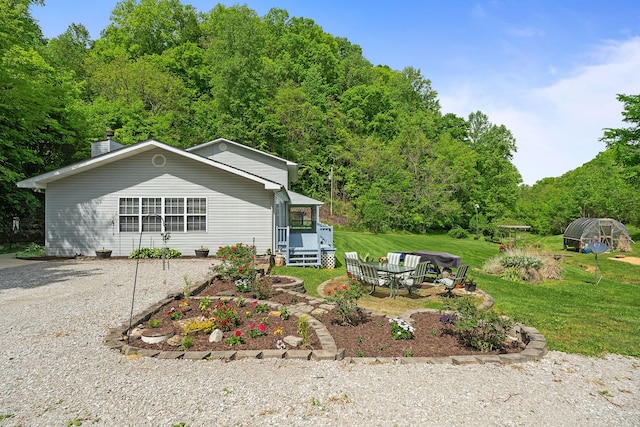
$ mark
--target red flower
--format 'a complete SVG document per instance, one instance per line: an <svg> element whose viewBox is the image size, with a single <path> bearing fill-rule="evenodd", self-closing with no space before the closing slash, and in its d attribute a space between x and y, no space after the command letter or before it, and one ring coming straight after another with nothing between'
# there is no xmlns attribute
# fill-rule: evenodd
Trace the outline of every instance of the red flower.
<svg viewBox="0 0 640 427"><path fill-rule="evenodd" d="M257 300L256 302L255 300L252 304L253 307L256 307L258 304Z"/></svg>
<svg viewBox="0 0 640 427"><path fill-rule="evenodd" d="M349 276L353 275L352 274L352 272L348 271L347 274Z"/></svg>
<svg viewBox="0 0 640 427"><path fill-rule="evenodd" d="M265 332L266 330L266 326L262 323L260 323L258 327L259 327L260 331Z"/></svg>
<svg viewBox="0 0 640 427"><path fill-rule="evenodd" d="M239 330L238 329L235 333L236 336L239 337L241 336L241 331Z"/></svg>
<svg viewBox="0 0 640 427"><path fill-rule="evenodd" d="M348 289L346 285L343 285L342 288L343 290L347 290Z"/></svg>
<svg viewBox="0 0 640 427"><path fill-rule="evenodd" d="M331 295L331 290L328 290L326 291L327 295Z"/></svg>
<svg viewBox="0 0 640 427"><path fill-rule="evenodd" d="M251 329L253 329L255 326L255 324L250 324L249 327Z"/></svg>
<svg viewBox="0 0 640 427"><path fill-rule="evenodd" d="M337 291L338 289L337 285L336 287L335 285L334 290Z"/></svg>
<svg viewBox="0 0 640 427"><path fill-rule="evenodd" d="M355 282L356 282L359 280L355 277L354 276L352 280Z"/></svg>

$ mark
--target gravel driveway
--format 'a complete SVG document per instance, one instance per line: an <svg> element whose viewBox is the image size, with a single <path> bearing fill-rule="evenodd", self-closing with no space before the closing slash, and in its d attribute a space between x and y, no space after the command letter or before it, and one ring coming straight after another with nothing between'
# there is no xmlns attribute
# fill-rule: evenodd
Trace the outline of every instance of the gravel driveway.
<svg viewBox="0 0 640 427"><path fill-rule="evenodd" d="M87 426L171 426L181 423L190 426L245 426L270 425L317 426L415 426L419 425L494 426L640 426L640 359L610 355L600 360L551 351L542 361L511 365L483 365L379 364L286 360L198 361L127 357L100 344L108 329L128 321L136 266L135 260L90 260L40 262L0 269L0 368L2 383L0 390L0 426L63 426L76 420ZM170 260L169 269L162 270L162 260L144 260L139 263L134 312L140 312L169 293L183 290L185 275L196 283L206 275L211 261L199 259Z"/></svg>

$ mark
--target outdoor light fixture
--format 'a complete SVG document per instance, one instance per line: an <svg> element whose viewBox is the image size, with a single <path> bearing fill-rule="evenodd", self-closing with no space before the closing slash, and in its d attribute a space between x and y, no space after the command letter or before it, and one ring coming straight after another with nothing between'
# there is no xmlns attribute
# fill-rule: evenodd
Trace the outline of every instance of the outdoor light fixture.
<svg viewBox="0 0 640 427"><path fill-rule="evenodd" d="M474 206L476 211L476 228L475 239L478 240L479 238L478 220L478 210L480 206L476 203Z"/></svg>

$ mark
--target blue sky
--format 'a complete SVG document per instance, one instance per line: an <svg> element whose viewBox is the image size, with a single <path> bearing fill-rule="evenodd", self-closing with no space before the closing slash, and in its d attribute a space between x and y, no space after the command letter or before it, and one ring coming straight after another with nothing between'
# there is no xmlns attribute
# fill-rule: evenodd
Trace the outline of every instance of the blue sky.
<svg viewBox="0 0 640 427"><path fill-rule="evenodd" d="M605 128L622 126L622 104L616 100L616 93L639 94L640 87L640 3L635 0L585 0L473 1L409 0L396 2L375 0L249 0L244 2L222 1L224 5L245 4L262 16L272 7L286 9L290 16L311 18L328 33L342 37L362 47L364 56L375 65L382 64L397 70L410 66L420 69L438 93L443 113L453 113L466 118L472 111L483 111L493 123L506 126L516 138L518 150L513 160L527 185L545 177L556 177L583 164L606 148L599 140ZM32 14L39 22L45 37L52 38L64 32L71 23L82 23L96 40L107 25L116 0L45 0L45 6L32 6ZM181 0L206 13L219 2L202 0Z"/></svg>

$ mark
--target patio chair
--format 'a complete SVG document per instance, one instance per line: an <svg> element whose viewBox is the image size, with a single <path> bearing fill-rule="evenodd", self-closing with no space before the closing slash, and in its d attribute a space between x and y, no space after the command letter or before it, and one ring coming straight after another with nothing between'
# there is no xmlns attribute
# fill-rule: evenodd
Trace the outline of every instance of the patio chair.
<svg viewBox="0 0 640 427"><path fill-rule="evenodd" d="M359 260L358 253L354 251L355 252L345 252L343 257L357 260Z"/></svg>
<svg viewBox="0 0 640 427"><path fill-rule="evenodd" d="M363 264L359 265L362 276L361 281L366 285L370 286L370 290L369 294L374 294L376 286L389 286L391 282L389 278L384 276L380 276L374 266Z"/></svg>
<svg viewBox="0 0 640 427"><path fill-rule="evenodd" d="M412 288L423 283L427 279L428 275L428 270L429 262L422 262L418 263L415 270L411 272L409 276L400 278L399 282L403 286L408 290L410 296Z"/></svg>
<svg viewBox="0 0 640 427"><path fill-rule="evenodd" d="M362 280L362 274L359 260L358 260L356 254L356 258L351 257L347 257L345 253L345 264L347 275L351 274L354 277L358 280Z"/></svg>
<svg viewBox="0 0 640 427"><path fill-rule="evenodd" d="M387 253L387 260L388 264L400 265L401 255L403 254L396 252L389 252L391 253Z"/></svg>
<svg viewBox="0 0 640 427"><path fill-rule="evenodd" d="M461 265L457 270L454 277L444 277L436 280L435 283L439 284L444 286L446 290L446 297L453 297L452 291L459 285L465 284L464 283L469 265Z"/></svg>
<svg viewBox="0 0 640 427"><path fill-rule="evenodd" d="M404 265L407 266L412 267L416 267L420 263L421 257L417 255L407 254L404 259Z"/></svg>
<svg viewBox="0 0 640 427"><path fill-rule="evenodd" d="M420 262L421 258L421 257L417 255L407 254L404 259L404 264L407 268L408 267L416 268ZM403 273L401 277L402 279L409 278L410 278L413 272L406 272L408 273Z"/></svg>

